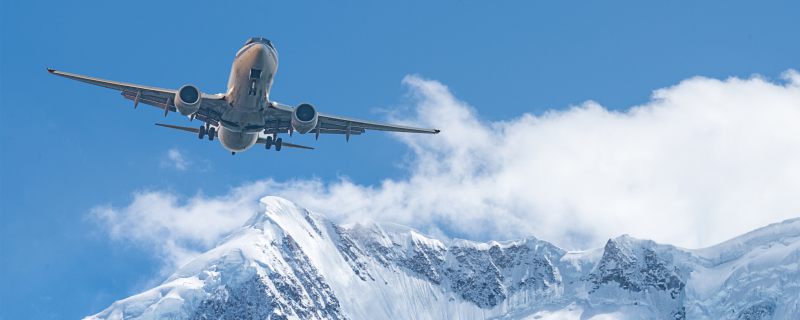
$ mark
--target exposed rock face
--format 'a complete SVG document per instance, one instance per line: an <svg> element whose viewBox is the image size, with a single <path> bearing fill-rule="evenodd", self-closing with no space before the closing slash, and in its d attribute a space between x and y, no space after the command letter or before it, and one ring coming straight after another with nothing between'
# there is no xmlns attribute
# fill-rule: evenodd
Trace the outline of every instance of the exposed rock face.
<svg viewBox="0 0 800 320"><path fill-rule="evenodd" d="M640 241L624 236L619 238L609 240L604 248L603 255L596 267L586 278L592 285L589 293L594 293L608 286L616 286L620 289L636 295L640 299L657 302L662 316L672 319L685 319L685 310L684 306L686 275L681 273L681 268L675 265L673 255L678 250L667 246L659 246L650 241Z"/></svg>
<svg viewBox="0 0 800 320"><path fill-rule="evenodd" d="M442 241L428 237L406 227L380 224L340 226L280 198L268 197L262 200L265 210L214 248L180 269L160 286L116 303L89 319L366 319L383 318L406 319L467 319L539 317L584 318L601 315L623 318L694 319L769 319L800 318L800 219L790 220L755 231L711 248L691 251L625 236L609 240L604 248L581 252L567 252L547 242L532 238L516 241L479 243L464 240Z"/></svg>

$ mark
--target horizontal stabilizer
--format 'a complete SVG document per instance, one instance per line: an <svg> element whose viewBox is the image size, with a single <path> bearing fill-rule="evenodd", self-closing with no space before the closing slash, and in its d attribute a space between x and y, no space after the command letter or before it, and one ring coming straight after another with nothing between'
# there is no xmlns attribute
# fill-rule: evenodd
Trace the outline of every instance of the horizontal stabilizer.
<svg viewBox="0 0 800 320"><path fill-rule="evenodd" d="M157 123L155 125L164 127L169 128L185 131L194 133L198 133L199 132L199 128L191 127L187 127L174 125Z"/></svg>
<svg viewBox="0 0 800 320"><path fill-rule="evenodd" d="M281 145L282 145L282 147L294 148L312 150L315 148L311 147L302 145L294 144L287 142L283 141ZM263 138L258 138L257 142L255 143L260 144L266 144L267 139Z"/></svg>
<svg viewBox="0 0 800 320"><path fill-rule="evenodd" d="M168 124L156 123L155 125L168 128L194 133L198 133L200 128L180 126ZM293 148L312 150L315 149L312 147L295 144L287 142L282 142L282 147ZM259 137L256 143L259 144L265 144L267 139Z"/></svg>

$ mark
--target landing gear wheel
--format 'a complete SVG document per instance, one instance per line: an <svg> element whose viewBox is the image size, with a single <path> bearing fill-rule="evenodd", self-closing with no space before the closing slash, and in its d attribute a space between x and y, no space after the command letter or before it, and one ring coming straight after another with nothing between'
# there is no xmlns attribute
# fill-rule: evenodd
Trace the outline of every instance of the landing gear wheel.
<svg viewBox="0 0 800 320"><path fill-rule="evenodd" d="M265 147L267 150L271 148L274 143L274 140L272 136L268 136L266 139L265 143Z"/></svg>
<svg viewBox="0 0 800 320"><path fill-rule="evenodd" d="M199 139L203 139L204 138L206 134L206 130L205 126L200 126L198 133L198 137Z"/></svg>
<svg viewBox="0 0 800 320"><path fill-rule="evenodd" d="M215 128L213 127L209 127L207 134L208 134L208 139L211 141L213 141L216 136L217 133Z"/></svg>
<svg viewBox="0 0 800 320"><path fill-rule="evenodd" d="M275 143L276 151L280 151L282 147L282 138L277 138L275 141Z"/></svg>

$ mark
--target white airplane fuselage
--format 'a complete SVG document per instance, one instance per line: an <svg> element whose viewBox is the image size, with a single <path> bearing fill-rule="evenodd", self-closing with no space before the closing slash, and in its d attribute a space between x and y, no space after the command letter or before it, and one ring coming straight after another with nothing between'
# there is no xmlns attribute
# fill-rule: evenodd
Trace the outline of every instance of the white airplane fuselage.
<svg viewBox="0 0 800 320"><path fill-rule="evenodd" d="M277 53L272 47L262 43L255 42L246 45L238 51L233 62L225 97L230 107L223 113L218 130L219 141L227 149L234 152L241 152L251 147L256 143L259 133L265 125L265 111L269 102L269 93L278 64Z"/></svg>

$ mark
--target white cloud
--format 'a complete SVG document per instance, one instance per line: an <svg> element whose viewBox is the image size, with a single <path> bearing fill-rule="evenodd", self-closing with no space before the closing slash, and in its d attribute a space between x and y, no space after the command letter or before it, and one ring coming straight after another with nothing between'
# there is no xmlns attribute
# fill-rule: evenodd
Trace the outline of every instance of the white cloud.
<svg viewBox="0 0 800 320"><path fill-rule="evenodd" d="M101 208L94 210L115 236L122 228L142 235L116 236L151 243L164 242L160 252L180 257L191 242L205 248L256 210L257 197L267 194L280 195L343 222L372 220L397 222L426 230L437 230L474 239L504 239L532 235L569 248L587 248L601 245L604 240L624 233L691 248L710 245L767 224L800 215L800 77L797 72L788 71L782 81L770 81L760 77L720 80L697 77L654 92L651 102L620 112L610 111L592 101L563 110L554 110L540 116L528 114L503 122L483 122L473 108L453 96L444 84L414 76L406 77L416 115L407 122L442 128L442 134L428 137L397 135L412 151L406 179L387 179L378 185L364 186L345 179L325 182L314 180L279 182L268 180L248 184L220 197L196 196L182 203L173 195L156 192L138 193L133 203L122 209Z"/></svg>
<svg viewBox="0 0 800 320"><path fill-rule="evenodd" d="M185 158L181 151L175 148L167 150L166 158L161 161L161 167L170 167L180 171L184 171L188 169L190 164L191 164L189 160Z"/></svg>
<svg viewBox="0 0 800 320"><path fill-rule="evenodd" d="M170 192L158 191L142 191L134 193L134 200L122 209L107 205L98 206L92 209L91 216L104 227L112 239L129 241L156 248L159 255L163 257L169 266L180 265L198 253L214 245L222 236L238 227L258 210L257 200L266 193L265 182L249 184L233 189L226 195L214 197L200 194L184 199Z"/></svg>
<svg viewBox="0 0 800 320"><path fill-rule="evenodd" d="M443 84L411 76L404 80L413 95L417 113L414 123L443 128L442 134L433 137L397 135L415 154L408 179L386 180L379 186L361 186L345 181L318 186L309 191L292 186L278 192L302 204L344 220L373 218L414 225L423 229L432 224L473 238L502 238L532 235L569 247L578 248L601 245L605 239L624 233L688 247L707 246L772 222L800 215L800 77L795 71L786 72L785 82L771 82L761 78L719 80L697 77L655 92L651 101L623 112L612 112L593 102L538 116L526 114L510 121L482 123L473 108L455 98Z"/></svg>

